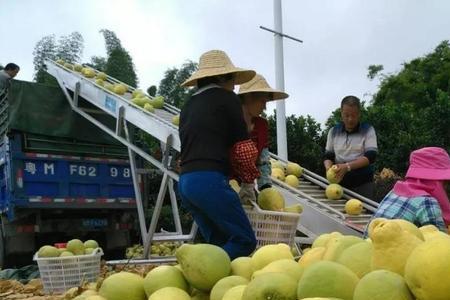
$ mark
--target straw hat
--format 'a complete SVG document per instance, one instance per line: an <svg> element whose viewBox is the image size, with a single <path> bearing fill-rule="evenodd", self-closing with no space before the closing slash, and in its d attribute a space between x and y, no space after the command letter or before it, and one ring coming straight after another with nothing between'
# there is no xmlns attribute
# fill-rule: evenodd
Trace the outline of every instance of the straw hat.
<svg viewBox="0 0 450 300"><path fill-rule="evenodd" d="M187 87L188 86L197 86L197 80L203 78L235 73L235 83L240 84L244 83L250 80L255 76L256 72L252 70L248 70L235 67L228 56L224 51L218 50L212 50L205 53L200 57L199 66L198 70L194 73L184 82L180 85Z"/></svg>
<svg viewBox="0 0 450 300"><path fill-rule="evenodd" d="M277 90L271 88L267 82L264 77L259 74L256 74L253 79L241 85L239 90L238 95L241 95L255 92L259 92L270 93L271 95L270 100L267 101L284 99L290 97L287 93Z"/></svg>

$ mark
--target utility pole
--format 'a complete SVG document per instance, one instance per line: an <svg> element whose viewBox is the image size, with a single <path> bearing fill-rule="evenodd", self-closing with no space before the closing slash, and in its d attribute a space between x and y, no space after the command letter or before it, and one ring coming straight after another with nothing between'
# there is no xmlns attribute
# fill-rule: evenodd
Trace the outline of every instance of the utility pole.
<svg viewBox="0 0 450 300"><path fill-rule="evenodd" d="M282 11L281 0L274 0L274 30L269 29L260 25L261 29L274 33L274 44L275 62L275 66L276 88L283 91L285 90L284 81L284 62L283 39L285 37L293 40L302 43L303 41L284 34L283 35L282 22ZM276 102L276 113L277 135L277 155L283 159L288 160L287 146L286 123L285 100L280 100Z"/></svg>

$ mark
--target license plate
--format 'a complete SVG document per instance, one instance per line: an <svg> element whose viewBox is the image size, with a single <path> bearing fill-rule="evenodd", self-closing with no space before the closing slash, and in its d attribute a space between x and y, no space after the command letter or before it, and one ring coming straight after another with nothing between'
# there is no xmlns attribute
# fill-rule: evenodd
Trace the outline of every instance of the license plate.
<svg viewBox="0 0 450 300"><path fill-rule="evenodd" d="M97 228L106 227L108 226L108 222L107 219L103 219L93 218L91 219L83 219L82 222L82 226L88 228Z"/></svg>

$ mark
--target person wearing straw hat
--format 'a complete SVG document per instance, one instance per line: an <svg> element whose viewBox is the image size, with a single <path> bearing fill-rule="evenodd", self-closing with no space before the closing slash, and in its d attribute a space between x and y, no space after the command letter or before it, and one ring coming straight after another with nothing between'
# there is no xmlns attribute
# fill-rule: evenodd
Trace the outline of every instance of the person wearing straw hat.
<svg viewBox="0 0 450 300"><path fill-rule="evenodd" d="M397 181L393 188L385 197L380 204L373 218L404 219L418 226L433 225L446 233L450 224L450 203L446 192L445 185L450 183L450 158L448 154L444 149L437 147L426 147L413 151L410 155L410 165L406 174L404 181Z"/></svg>
<svg viewBox="0 0 450 300"><path fill-rule="evenodd" d="M270 156L268 148L269 142L268 124L267 120L260 116L266 107L266 103L269 101L285 99L290 96L287 93L271 88L263 76L257 74L253 79L248 82L241 85L238 94L241 100L244 115L251 138L255 143L258 150L258 168L261 175L257 178L258 191L271 187L271 171ZM241 195L241 199L245 201L245 195Z"/></svg>
<svg viewBox="0 0 450 300"><path fill-rule="evenodd" d="M234 92L234 85L244 83L250 80L255 76L255 72L235 67L225 52L218 50L205 52L200 58L198 70L181 85L187 87L195 85L198 89L185 104L181 110L179 130L181 145L179 191L183 206L190 211L204 238L208 243L220 246L227 252L231 259L241 256L249 256L256 247L256 238L247 216L240 202L239 195L229 186L229 176L232 170L244 184L245 188L253 190L253 182L259 175L256 165L258 151L249 137L239 98Z"/></svg>

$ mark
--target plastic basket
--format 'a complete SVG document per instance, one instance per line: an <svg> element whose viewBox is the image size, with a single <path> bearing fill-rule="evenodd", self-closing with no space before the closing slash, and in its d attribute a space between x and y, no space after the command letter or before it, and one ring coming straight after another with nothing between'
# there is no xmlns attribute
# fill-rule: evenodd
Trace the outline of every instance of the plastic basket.
<svg viewBox="0 0 450 300"><path fill-rule="evenodd" d="M284 243L291 246L294 245L294 240L296 233L298 223L300 218L300 214L284 212L269 211L261 209L256 203L252 202L252 205L244 206L244 209L248 217L255 234L257 242L257 248L270 244Z"/></svg>
<svg viewBox="0 0 450 300"><path fill-rule="evenodd" d="M103 252L101 248L96 248L92 254L73 256L61 257L41 258L37 257L37 252L32 259L37 262L45 294L56 294L63 293L72 287L79 286L83 281L91 282L95 282L100 274L100 262Z"/></svg>

